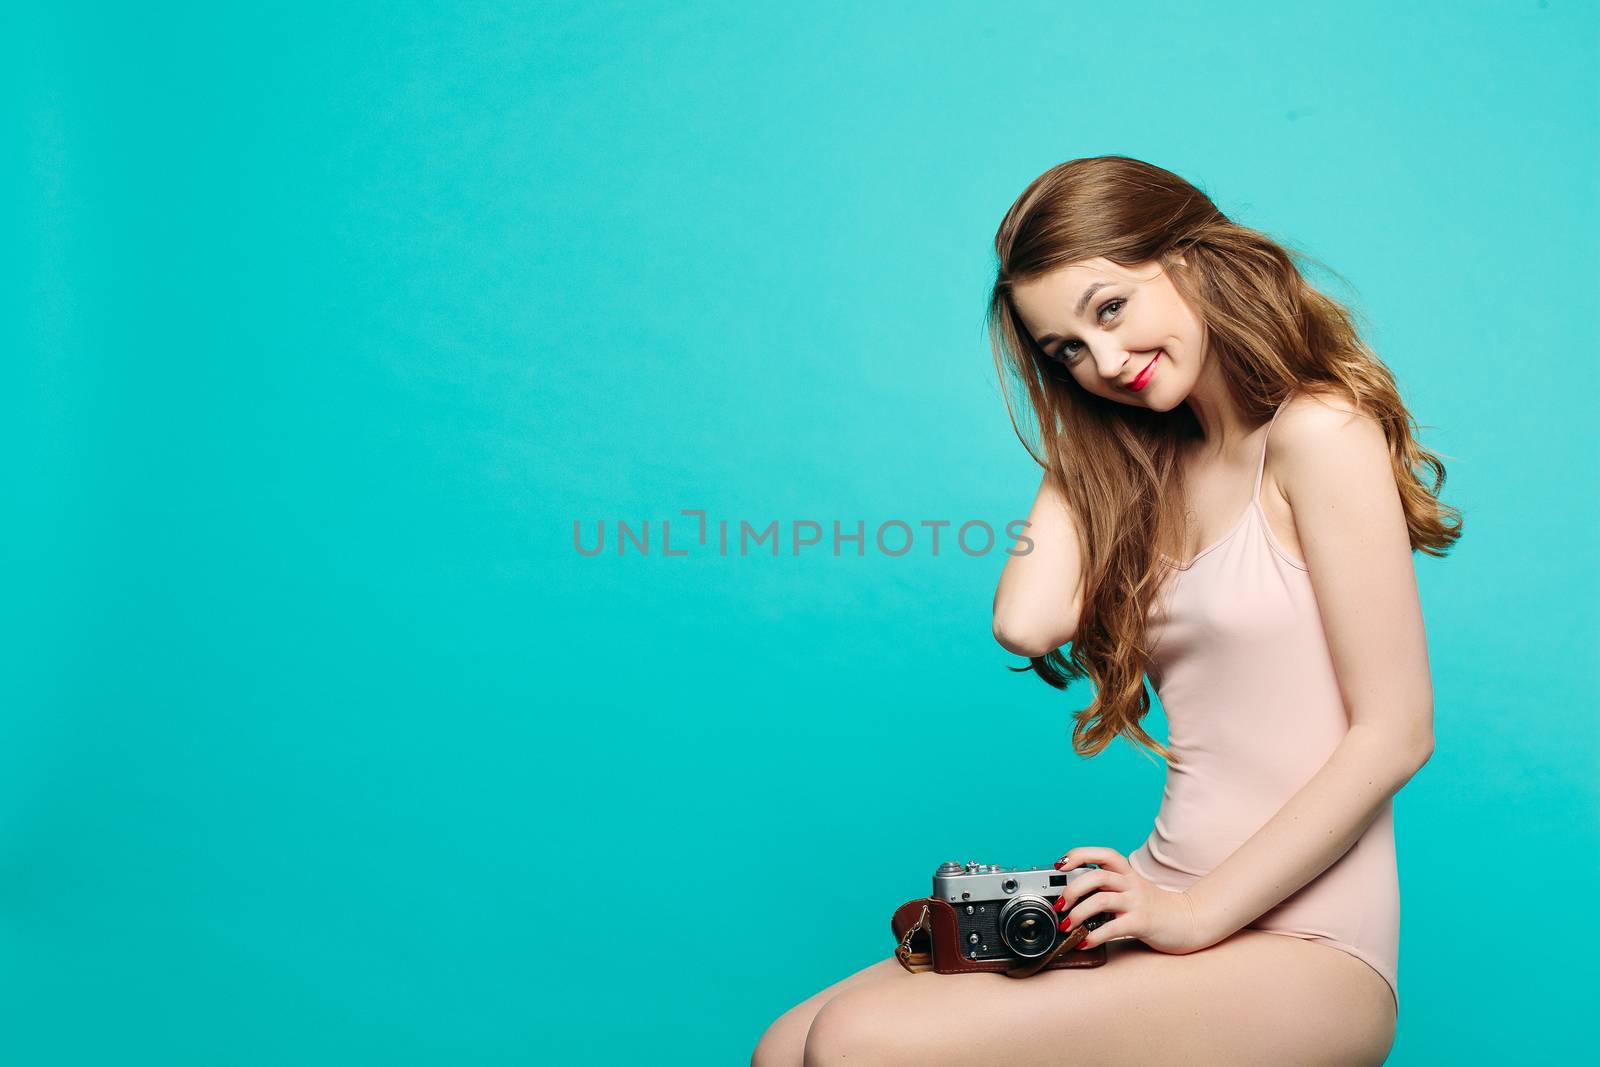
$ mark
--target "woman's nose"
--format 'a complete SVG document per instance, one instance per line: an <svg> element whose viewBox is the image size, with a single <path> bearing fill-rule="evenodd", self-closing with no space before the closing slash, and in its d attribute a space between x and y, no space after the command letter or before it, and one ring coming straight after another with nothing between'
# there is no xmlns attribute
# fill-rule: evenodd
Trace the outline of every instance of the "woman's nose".
<svg viewBox="0 0 1600 1067"><path fill-rule="evenodd" d="M1115 382L1121 378L1133 355L1117 347L1108 345L1099 350L1093 352L1098 372L1108 381Z"/></svg>

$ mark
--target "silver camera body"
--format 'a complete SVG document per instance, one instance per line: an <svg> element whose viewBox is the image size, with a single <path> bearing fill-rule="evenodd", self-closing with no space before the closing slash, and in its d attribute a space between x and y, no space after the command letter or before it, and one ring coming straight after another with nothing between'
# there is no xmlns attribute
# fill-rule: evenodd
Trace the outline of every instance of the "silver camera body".
<svg viewBox="0 0 1600 1067"><path fill-rule="evenodd" d="M1054 867L1012 868L970 861L964 865L947 860L934 873L932 895L950 903L958 918L958 937L962 951L971 960L1014 960L1018 963L1045 955L1064 937L1058 925L1063 916L1051 906L1072 881L1098 868L1086 866L1064 871ZM1102 913L1083 923L1092 930L1111 916Z"/></svg>

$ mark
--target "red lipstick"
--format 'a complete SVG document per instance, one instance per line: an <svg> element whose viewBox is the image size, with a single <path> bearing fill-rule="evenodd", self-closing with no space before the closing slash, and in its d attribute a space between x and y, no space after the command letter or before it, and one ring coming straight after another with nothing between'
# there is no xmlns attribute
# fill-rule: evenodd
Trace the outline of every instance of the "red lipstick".
<svg viewBox="0 0 1600 1067"><path fill-rule="evenodd" d="M1156 355L1151 361L1126 388L1136 392L1144 389L1153 376L1156 365L1162 352L1158 351Z"/></svg>

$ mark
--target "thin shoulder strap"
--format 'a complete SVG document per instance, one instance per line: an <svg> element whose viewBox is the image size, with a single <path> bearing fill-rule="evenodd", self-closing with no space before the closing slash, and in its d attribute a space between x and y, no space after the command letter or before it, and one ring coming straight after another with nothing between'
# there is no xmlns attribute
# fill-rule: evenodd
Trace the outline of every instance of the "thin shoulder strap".
<svg viewBox="0 0 1600 1067"><path fill-rule="evenodd" d="M1267 429L1263 435L1261 450L1252 496L1253 501L1258 501L1261 487L1267 450L1267 442L1270 435L1272 425L1288 400L1286 400L1278 405L1267 425Z"/></svg>

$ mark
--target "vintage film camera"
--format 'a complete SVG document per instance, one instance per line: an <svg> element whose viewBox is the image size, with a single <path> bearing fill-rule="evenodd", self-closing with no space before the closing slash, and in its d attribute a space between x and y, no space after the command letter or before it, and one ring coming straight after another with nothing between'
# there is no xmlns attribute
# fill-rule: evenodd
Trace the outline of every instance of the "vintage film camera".
<svg viewBox="0 0 1600 1067"><path fill-rule="evenodd" d="M959 945L969 959L977 961L1014 961L1019 963L1046 955L1064 935L1058 927L1062 915L1053 910L1053 904L1070 882L1097 869L1089 865L1064 872L1052 866L1040 868L1009 868L970 861L964 865L949 861L942 863L933 875L933 896L949 902L957 916ZM1083 922L1086 928L1093 930L1113 917L1103 912Z"/></svg>

